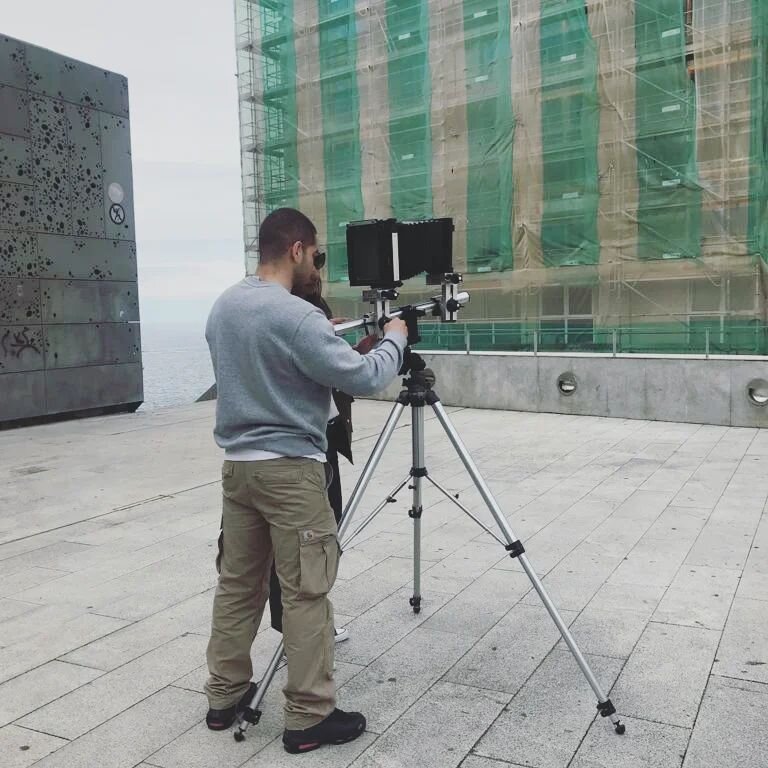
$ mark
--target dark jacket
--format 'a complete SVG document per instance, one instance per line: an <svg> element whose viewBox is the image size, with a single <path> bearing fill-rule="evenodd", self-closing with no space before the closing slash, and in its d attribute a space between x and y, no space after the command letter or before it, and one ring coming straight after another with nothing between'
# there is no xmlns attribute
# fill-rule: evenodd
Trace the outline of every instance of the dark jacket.
<svg viewBox="0 0 768 768"><path fill-rule="evenodd" d="M334 450L353 463L351 447L353 427L351 414L354 397L334 388L332 394L336 408L340 415L328 425L327 434L329 446L329 450ZM330 307L320 294L303 297L307 301L321 309L329 320L334 316Z"/></svg>

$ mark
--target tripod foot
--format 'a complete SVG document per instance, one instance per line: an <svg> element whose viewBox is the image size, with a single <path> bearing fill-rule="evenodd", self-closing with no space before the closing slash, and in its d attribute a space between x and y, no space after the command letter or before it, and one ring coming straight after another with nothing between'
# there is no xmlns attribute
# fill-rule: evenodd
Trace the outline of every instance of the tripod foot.
<svg viewBox="0 0 768 768"><path fill-rule="evenodd" d="M249 726L258 724L262 715L262 711L259 709L253 709L250 707L246 707L242 712L237 726L233 734L235 741L240 742L244 741L246 731Z"/></svg>
<svg viewBox="0 0 768 768"><path fill-rule="evenodd" d="M610 717L612 723L614 727L615 731L618 735L623 735L626 730L625 725L618 719L615 707L609 698L605 702L598 702L597 709L602 717Z"/></svg>
<svg viewBox="0 0 768 768"><path fill-rule="evenodd" d="M415 614L419 614L421 610L421 597L413 597L409 599L409 603L412 607Z"/></svg>

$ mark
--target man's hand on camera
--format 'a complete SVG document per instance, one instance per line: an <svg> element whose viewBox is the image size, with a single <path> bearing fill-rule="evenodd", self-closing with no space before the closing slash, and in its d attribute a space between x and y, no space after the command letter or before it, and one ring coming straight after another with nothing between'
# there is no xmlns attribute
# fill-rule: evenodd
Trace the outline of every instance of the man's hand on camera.
<svg viewBox="0 0 768 768"><path fill-rule="evenodd" d="M407 338L408 332L407 324L401 318L394 318L385 324L383 329L385 334L391 332L398 332Z"/></svg>
<svg viewBox="0 0 768 768"><path fill-rule="evenodd" d="M380 339L374 334L365 337L353 347L358 352L363 355L368 354L377 344Z"/></svg>
<svg viewBox="0 0 768 768"><path fill-rule="evenodd" d="M333 326L338 325L343 323L350 322L351 318L331 318L330 321Z"/></svg>

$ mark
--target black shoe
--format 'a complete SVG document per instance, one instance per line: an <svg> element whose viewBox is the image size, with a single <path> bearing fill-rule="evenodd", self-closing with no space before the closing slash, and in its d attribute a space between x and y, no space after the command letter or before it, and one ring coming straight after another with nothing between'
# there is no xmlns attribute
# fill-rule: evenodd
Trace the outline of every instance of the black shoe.
<svg viewBox="0 0 768 768"><path fill-rule="evenodd" d="M348 713L336 708L327 718L312 727L302 730L285 730L283 736L283 742L285 750L290 753L295 754L312 751L325 744L338 745L353 741L365 732L366 720L362 714L356 712Z"/></svg>
<svg viewBox="0 0 768 768"><path fill-rule="evenodd" d="M248 689L236 705L233 705L225 709L209 709L206 718L207 727L211 730L218 731L227 730L250 703L258 687L257 683L251 682Z"/></svg>

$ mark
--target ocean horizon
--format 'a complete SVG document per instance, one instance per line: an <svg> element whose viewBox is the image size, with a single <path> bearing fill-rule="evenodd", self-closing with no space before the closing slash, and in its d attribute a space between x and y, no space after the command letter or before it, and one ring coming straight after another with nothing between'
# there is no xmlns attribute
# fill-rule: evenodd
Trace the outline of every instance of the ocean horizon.
<svg viewBox="0 0 768 768"><path fill-rule="evenodd" d="M141 322L141 337L144 383L144 403L140 410L150 410L194 403L215 381L208 348L204 336L204 323Z"/></svg>

